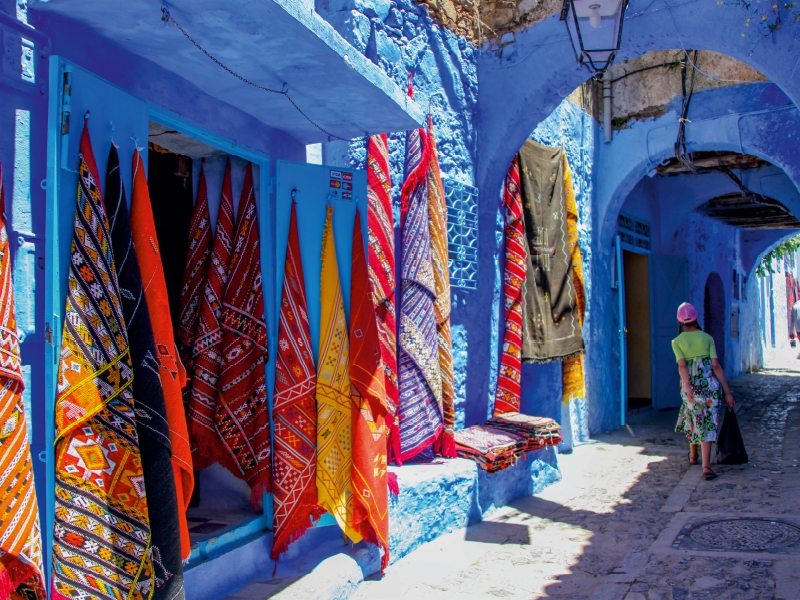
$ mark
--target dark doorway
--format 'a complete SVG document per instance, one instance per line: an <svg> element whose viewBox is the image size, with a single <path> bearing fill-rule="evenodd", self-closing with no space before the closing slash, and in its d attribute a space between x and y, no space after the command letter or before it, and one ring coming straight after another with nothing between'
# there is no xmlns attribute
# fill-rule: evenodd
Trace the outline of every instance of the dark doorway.
<svg viewBox="0 0 800 600"><path fill-rule="evenodd" d="M724 365L725 341L726 297L722 277L716 272L711 272L705 285L703 323L704 331L713 337L719 362Z"/></svg>
<svg viewBox="0 0 800 600"><path fill-rule="evenodd" d="M650 303L649 255L623 250L623 258L625 289L625 306L627 337L627 371L628 411L652 406L651 324Z"/></svg>

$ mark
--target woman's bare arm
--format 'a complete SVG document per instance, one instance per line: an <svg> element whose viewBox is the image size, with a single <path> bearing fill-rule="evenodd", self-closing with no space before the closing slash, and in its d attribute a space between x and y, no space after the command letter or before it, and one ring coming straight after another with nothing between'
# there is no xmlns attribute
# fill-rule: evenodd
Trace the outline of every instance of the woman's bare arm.
<svg viewBox="0 0 800 600"><path fill-rule="evenodd" d="M687 363L685 359L678 359L678 366L681 379L681 384L685 391L687 400L690 402L694 402L690 378Z"/></svg>

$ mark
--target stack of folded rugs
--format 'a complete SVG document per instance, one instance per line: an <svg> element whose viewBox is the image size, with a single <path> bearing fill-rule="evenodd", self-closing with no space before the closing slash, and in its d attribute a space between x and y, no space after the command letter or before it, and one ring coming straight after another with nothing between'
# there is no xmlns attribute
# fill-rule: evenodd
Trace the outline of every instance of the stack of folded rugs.
<svg viewBox="0 0 800 600"><path fill-rule="evenodd" d="M514 465L526 452L558 444L562 439L560 432L561 427L552 419L531 416L514 413L505 413L494 417L485 424L473 426L455 433L456 448L458 456L471 459L490 474Z"/></svg>

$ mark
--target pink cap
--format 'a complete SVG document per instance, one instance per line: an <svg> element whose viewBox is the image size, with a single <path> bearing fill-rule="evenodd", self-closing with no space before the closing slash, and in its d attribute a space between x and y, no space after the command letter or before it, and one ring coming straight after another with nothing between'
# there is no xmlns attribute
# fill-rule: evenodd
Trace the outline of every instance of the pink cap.
<svg viewBox="0 0 800 600"><path fill-rule="evenodd" d="M698 313L696 309L692 304L684 302L678 307L677 314L677 320L681 323L687 323L698 320Z"/></svg>

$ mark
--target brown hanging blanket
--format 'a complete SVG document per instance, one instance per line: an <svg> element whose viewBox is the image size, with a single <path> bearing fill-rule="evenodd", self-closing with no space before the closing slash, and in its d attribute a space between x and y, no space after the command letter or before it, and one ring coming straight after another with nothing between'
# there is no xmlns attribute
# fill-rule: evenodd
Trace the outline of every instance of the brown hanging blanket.
<svg viewBox="0 0 800 600"><path fill-rule="evenodd" d="M564 195L563 149L546 147L527 139L519 154L523 203L523 217L526 240L526 277L524 291L522 362L544 363L571 357L583 351L582 329L572 274L572 249L568 239L566 199Z"/></svg>

